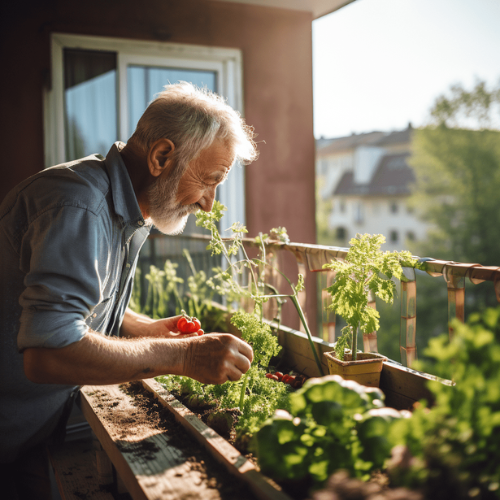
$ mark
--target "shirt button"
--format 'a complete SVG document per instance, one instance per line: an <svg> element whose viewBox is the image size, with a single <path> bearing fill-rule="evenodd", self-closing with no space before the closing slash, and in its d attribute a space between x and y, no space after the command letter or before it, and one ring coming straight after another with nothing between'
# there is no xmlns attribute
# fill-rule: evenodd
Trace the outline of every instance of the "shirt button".
<svg viewBox="0 0 500 500"><path fill-rule="evenodd" d="M97 315L95 312L93 315L93 318L96 318L97 316Z"/></svg>
<svg viewBox="0 0 500 500"><path fill-rule="evenodd" d="M145 225L144 224L144 221L140 220L139 222L138 220L138 225L141 226Z"/></svg>
<svg viewBox="0 0 500 500"><path fill-rule="evenodd" d="M131 266L130 262L129 264L128 262L126 265L126 268L130 268Z"/></svg>

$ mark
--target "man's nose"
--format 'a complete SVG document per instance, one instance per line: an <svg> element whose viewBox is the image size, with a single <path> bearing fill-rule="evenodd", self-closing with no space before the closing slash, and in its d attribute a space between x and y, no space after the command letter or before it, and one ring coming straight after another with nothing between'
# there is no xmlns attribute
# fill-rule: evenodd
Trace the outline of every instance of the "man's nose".
<svg viewBox="0 0 500 500"><path fill-rule="evenodd" d="M214 203L216 192L216 187L214 187L206 190L202 198L198 203L199 203L203 211L207 212L211 211Z"/></svg>

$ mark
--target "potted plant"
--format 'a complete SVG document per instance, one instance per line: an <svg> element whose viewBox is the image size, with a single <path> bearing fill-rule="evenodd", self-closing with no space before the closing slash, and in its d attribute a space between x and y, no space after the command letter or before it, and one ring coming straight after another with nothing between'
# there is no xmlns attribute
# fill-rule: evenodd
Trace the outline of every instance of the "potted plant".
<svg viewBox="0 0 500 500"><path fill-rule="evenodd" d="M332 302L329 308L342 317L348 325L342 329L342 334L336 343L334 352L325 353L331 374L337 374L346 379L355 380L364 385L378 386L383 362L386 358L376 353L358 353L357 344L358 331L369 333L379 330L379 312L369 305L369 294L371 293L388 303L394 302L395 284L392 280L393 277L401 279L404 267L415 267L417 262L408 251L381 252L380 248L386 238L382 235L357 234L350 242L351 246L348 251L344 261L333 261L329 264L325 264L323 268L332 270L336 272L335 282L326 290L332 295Z"/></svg>

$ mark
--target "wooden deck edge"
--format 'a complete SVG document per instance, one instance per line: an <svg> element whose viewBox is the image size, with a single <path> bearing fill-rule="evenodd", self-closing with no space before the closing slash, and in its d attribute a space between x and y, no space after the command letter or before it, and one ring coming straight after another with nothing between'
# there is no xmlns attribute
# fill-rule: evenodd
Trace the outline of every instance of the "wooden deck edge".
<svg viewBox="0 0 500 500"><path fill-rule="evenodd" d="M96 500L114 500L113 495L104 487L100 484L95 455L92 441L89 437L88 439L69 442L64 444L64 446L49 446L48 450L50 459L60 496L64 500L71 500L79 498L92 498Z"/></svg>
<svg viewBox="0 0 500 500"><path fill-rule="evenodd" d="M260 474L253 463L245 457L229 443L212 429L205 424L192 412L180 402L154 379L146 379L141 381L145 389L151 392L165 408L172 412L181 425L203 446L208 450L215 459L225 466L229 472L247 484L258 498L262 500L291 500L289 496L277 489Z"/></svg>

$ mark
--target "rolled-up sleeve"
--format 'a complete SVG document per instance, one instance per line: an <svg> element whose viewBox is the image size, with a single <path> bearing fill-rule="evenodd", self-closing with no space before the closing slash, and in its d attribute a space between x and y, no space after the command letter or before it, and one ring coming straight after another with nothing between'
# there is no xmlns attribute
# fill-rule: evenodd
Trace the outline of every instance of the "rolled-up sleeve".
<svg viewBox="0 0 500 500"><path fill-rule="evenodd" d="M53 208L40 215L32 222L24 235L20 250L21 268L25 273L25 289L18 300L22 308L18 338L18 347L20 351L32 347L60 348L81 340L88 331L86 320L94 308L102 299L103 279L99 271L99 264L109 251L99 217L87 209L77 206L62 206Z"/></svg>

